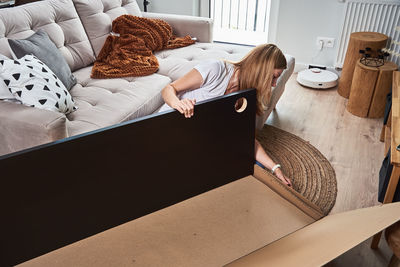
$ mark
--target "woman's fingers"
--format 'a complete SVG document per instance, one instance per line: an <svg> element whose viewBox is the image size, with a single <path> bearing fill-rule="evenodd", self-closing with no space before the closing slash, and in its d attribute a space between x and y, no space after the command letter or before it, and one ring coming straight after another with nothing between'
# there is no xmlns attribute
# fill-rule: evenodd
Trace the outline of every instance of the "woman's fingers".
<svg viewBox="0 0 400 267"><path fill-rule="evenodd" d="M190 118L192 114L193 110L193 106L191 102L187 99L185 99L184 98L183 103L185 107L185 114L186 118Z"/></svg>
<svg viewBox="0 0 400 267"><path fill-rule="evenodd" d="M292 186L292 184L289 178L285 177L284 178L288 186Z"/></svg>
<svg viewBox="0 0 400 267"><path fill-rule="evenodd" d="M183 115L187 118L189 117L189 108L185 102L183 101L180 102L181 106L181 107L183 111Z"/></svg>
<svg viewBox="0 0 400 267"><path fill-rule="evenodd" d="M292 184L289 178L286 177L283 173L279 172L279 173L280 174L276 173L276 176L284 183L289 186L292 186Z"/></svg>
<svg viewBox="0 0 400 267"><path fill-rule="evenodd" d="M284 177L285 182L288 186L292 186L291 181L286 177Z"/></svg>
<svg viewBox="0 0 400 267"><path fill-rule="evenodd" d="M292 186L291 180L284 174L282 172L282 176L285 181L285 182L288 186Z"/></svg>
<svg viewBox="0 0 400 267"><path fill-rule="evenodd" d="M174 108L180 112L182 114L184 114L184 110L181 106L180 104L179 104L174 107Z"/></svg>
<svg viewBox="0 0 400 267"><path fill-rule="evenodd" d="M177 110L187 118L189 118L193 116L194 112L194 106L196 102L195 100L188 99L184 99L179 101L172 107Z"/></svg>
<svg viewBox="0 0 400 267"><path fill-rule="evenodd" d="M172 107L177 110L187 118L189 118L193 116L194 114L194 106L196 102L196 100L192 99L184 99L177 101Z"/></svg>
<svg viewBox="0 0 400 267"><path fill-rule="evenodd" d="M185 117L188 118L192 117L194 113L194 105L193 100L187 99L183 99L182 101L181 99L182 109L183 107Z"/></svg>
<svg viewBox="0 0 400 267"><path fill-rule="evenodd" d="M287 185L289 185L287 180L284 178L279 178L281 181Z"/></svg>

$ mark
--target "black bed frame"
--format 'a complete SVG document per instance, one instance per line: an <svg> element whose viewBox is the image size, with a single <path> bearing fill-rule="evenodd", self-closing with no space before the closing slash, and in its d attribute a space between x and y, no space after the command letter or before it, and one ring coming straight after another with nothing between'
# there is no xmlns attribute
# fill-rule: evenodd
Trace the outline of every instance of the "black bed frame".
<svg viewBox="0 0 400 267"><path fill-rule="evenodd" d="M187 119L176 111L169 111L72 137L0 157L1 186L0 197L1 220L0 225L0 266L15 265L95 234L166 207L243 177L253 174L254 154L255 117L256 90L246 90L196 105L194 117ZM234 107L236 100L245 97L248 103L245 111L238 113Z"/></svg>

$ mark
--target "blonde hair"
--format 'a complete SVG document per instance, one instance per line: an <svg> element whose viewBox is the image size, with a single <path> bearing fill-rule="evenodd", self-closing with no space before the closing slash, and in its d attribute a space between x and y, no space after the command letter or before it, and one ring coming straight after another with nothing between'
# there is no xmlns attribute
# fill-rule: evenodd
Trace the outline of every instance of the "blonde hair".
<svg viewBox="0 0 400 267"><path fill-rule="evenodd" d="M238 78L239 86L239 90L250 88L256 88L257 92L257 107L256 111L258 115L261 115L268 105L270 101L271 93L271 85L273 78L274 69L286 69L287 65L286 58L278 47L273 44L264 44L256 47L252 50L240 61L233 64L239 72Z"/></svg>

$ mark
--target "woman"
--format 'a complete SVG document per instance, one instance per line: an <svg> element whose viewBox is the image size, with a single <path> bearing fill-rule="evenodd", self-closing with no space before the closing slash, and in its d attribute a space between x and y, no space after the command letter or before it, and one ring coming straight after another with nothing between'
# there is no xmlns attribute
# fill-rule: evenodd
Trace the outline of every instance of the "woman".
<svg viewBox="0 0 400 267"><path fill-rule="evenodd" d="M271 87L276 86L277 80L287 65L285 57L278 47L272 44L265 44L256 47L247 54L241 61L234 63L218 60L210 60L202 62L196 66L184 76L169 84L162 91L162 96L166 104L159 110L162 111L172 108L176 109L187 118L193 117L195 101L200 101L231 93L240 90L250 88L256 88L257 94L257 115L261 115L268 105L271 95ZM270 170L283 182L291 187L291 182L282 172L279 164L274 163L264 150L258 141L255 139L255 158L258 164Z"/></svg>

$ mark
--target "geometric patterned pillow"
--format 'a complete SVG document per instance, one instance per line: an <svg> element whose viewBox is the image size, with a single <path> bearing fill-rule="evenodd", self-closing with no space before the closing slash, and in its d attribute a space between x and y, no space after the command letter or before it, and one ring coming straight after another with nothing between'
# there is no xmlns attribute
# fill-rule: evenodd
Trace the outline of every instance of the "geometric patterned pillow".
<svg viewBox="0 0 400 267"><path fill-rule="evenodd" d="M0 76L4 81L10 92L14 95L16 99L20 101L25 105L63 113L67 114L77 109L71 96L63 84L53 72L46 65L33 55L26 55L18 60L0 58Z"/></svg>
<svg viewBox="0 0 400 267"><path fill-rule="evenodd" d="M15 97L10 93L8 88L2 79L0 79L0 100L4 100L15 99Z"/></svg>
<svg viewBox="0 0 400 267"><path fill-rule="evenodd" d="M0 100L7 100L5 101L12 100L13 102L17 101L14 96L9 90L5 83L4 83L3 79L0 78ZM9 58L1 54L0 55L0 60L5 59L9 59Z"/></svg>

